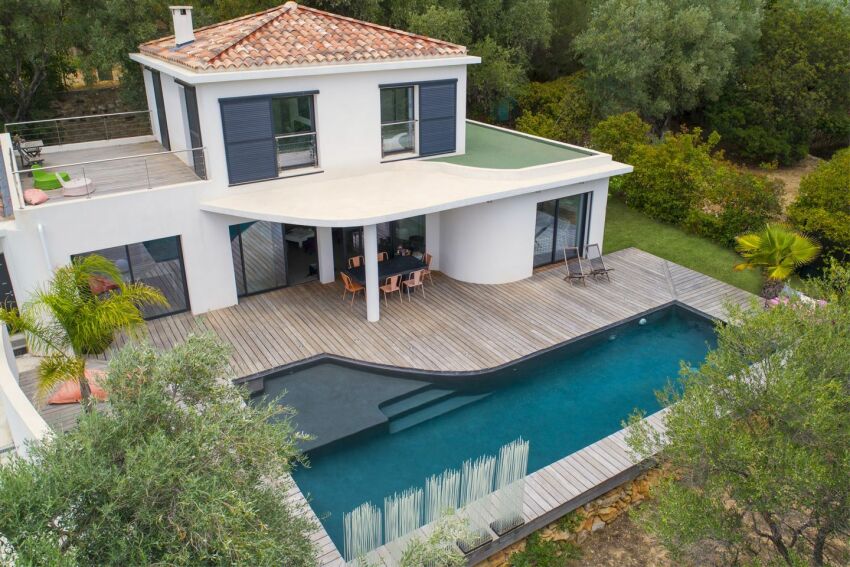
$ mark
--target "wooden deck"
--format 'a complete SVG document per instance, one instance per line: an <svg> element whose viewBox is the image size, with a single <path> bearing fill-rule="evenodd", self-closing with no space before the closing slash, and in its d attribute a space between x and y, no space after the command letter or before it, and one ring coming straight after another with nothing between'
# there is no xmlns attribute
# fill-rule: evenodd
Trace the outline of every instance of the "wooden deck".
<svg viewBox="0 0 850 567"><path fill-rule="evenodd" d="M381 321L372 324L365 320L365 302L360 295L352 308L341 300L342 284L325 285L315 282L241 299L239 305L198 316L185 313L149 322L151 341L164 349L183 340L187 334L202 327L213 331L233 347L232 365L235 376L243 377L325 353L378 364L435 371L472 371L495 367L676 300L716 317L722 317L724 301L746 302L751 294L641 251L631 248L606 256L606 263L615 269L610 282L589 280L586 287L563 282L563 268L558 266L536 272L533 277L515 283L498 285L465 284L436 273L433 285L426 285L426 295L414 294L413 301L400 303L397 296L381 306Z"/></svg>

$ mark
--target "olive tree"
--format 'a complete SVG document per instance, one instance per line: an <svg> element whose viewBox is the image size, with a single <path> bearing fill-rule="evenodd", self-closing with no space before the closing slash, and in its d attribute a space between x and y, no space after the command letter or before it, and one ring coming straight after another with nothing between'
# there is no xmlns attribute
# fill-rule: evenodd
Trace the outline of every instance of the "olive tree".
<svg viewBox="0 0 850 567"><path fill-rule="evenodd" d="M644 458L656 453L679 475L656 490L654 503L637 514L638 521L660 540L676 558L689 558L699 564L730 565L750 561L796 565L842 563L848 558L830 554L830 544L847 537L850 526L850 297L850 271L834 263L825 280L818 281L818 293L827 303L790 302L769 310L730 308L728 324L717 326L718 344L700 368L683 368L680 386L667 389L662 399L668 407L665 442L646 425L636 421L628 442Z"/></svg>
<svg viewBox="0 0 850 567"><path fill-rule="evenodd" d="M161 354L149 346L127 346L112 359L104 386L109 395L109 409L99 407L81 416L76 428L32 445L29 459L16 458L0 468L0 556L13 559L16 565L269 565L306 566L315 564L313 545L308 537L313 525L284 496L291 481L286 474L298 458L297 435L286 412L277 404L256 407L246 404L246 394L224 381L228 351L210 336L190 336L185 343Z"/></svg>

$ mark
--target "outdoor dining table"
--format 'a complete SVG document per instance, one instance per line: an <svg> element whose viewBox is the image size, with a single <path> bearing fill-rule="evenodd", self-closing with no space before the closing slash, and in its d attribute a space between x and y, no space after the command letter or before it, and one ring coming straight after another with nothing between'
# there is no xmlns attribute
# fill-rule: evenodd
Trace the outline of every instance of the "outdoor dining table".
<svg viewBox="0 0 850 567"><path fill-rule="evenodd" d="M418 259L413 256L396 256L378 263L378 277L379 285L382 285L386 278L398 275L406 276L412 272L425 268L426 264L422 260ZM366 285L365 266L362 265L358 267L345 270L345 273L351 277L351 279L360 284Z"/></svg>

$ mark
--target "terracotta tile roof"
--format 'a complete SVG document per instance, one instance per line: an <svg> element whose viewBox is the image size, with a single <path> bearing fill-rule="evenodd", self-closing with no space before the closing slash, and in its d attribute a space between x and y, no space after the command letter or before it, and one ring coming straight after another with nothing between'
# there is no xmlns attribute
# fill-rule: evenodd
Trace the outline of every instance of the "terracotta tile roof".
<svg viewBox="0 0 850 567"><path fill-rule="evenodd" d="M140 45L141 53L152 56L199 71L243 70L270 67L350 63L466 55L466 47L298 5L291 1L275 8L194 30L195 41L176 48L173 35Z"/></svg>

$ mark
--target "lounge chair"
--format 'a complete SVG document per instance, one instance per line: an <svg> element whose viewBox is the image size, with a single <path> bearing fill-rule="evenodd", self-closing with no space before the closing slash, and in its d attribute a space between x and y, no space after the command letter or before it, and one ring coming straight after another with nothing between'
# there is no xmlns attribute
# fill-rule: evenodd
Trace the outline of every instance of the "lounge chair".
<svg viewBox="0 0 850 567"><path fill-rule="evenodd" d="M55 173L55 178L61 186L63 196L72 197L85 196L95 191L95 187L91 179L85 177L75 178L71 180L64 180L59 173Z"/></svg>
<svg viewBox="0 0 850 567"><path fill-rule="evenodd" d="M565 266L567 274L563 279L573 285L573 280L580 280L586 288L586 277L591 274L585 271L578 248L576 247L566 247L564 250L564 254Z"/></svg>
<svg viewBox="0 0 850 567"><path fill-rule="evenodd" d="M403 281L403 285L407 291L409 301L411 301L410 296L410 289L418 287L422 287L423 297L425 297L425 291L423 277L424 269L420 269L411 273L408 279Z"/></svg>
<svg viewBox="0 0 850 567"><path fill-rule="evenodd" d="M400 285L401 279L401 275L395 275L387 278L385 284L379 288L383 293L385 301L385 305L388 305L387 298L387 294L390 293L398 292L400 300L403 304L403 298Z"/></svg>
<svg viewBox="0 0 850 567"><path fill-rule="evenodd" d="M343 272L339 272L344 284L344 288L343 301L349 292L352 293L352 297L351 304L353 307L354 300L357 294L358 293L364 291L365 287L357 283L353 282L349 276Z"/></svg>
<svg viewBox="0 0 850 567"><path fill-rule="evenodd" d="M591 244L587 246L586 258L590 261L591 269L590 275L594 276L594 278L604 275L609 282L610 278L609 273L614 269L607 268L604 263L598 244Z"/></svg>
<svg viewBox="0 0 850 567"><path fill-rule="evenodd" d="M21 164L23 168L31 168L35 165L42 165L44 160L41 156L42 145L38 142L28 142L19 136L15 136L13 140L13 149L17 151L21 160Z"/></svg>
<svg viewBox="0 0 850 567"><path fill-rule="evenodd" d="M65 181L70 180L69 174L65 172L60 172L56 173L45 171L42 165L38 164L33 164L31 169L35 188L46 190L54 190L62 187L58 177L59 176Z"/></svg>
<svg viewBox="0 0 850 567"><path fill-rule="evenodd" d="M423 281L424 283L424 278L426 275L433 286L433 281L431 271L432 255L426 252L424 255L423 260L426 266L423 272Z"/></svg>

